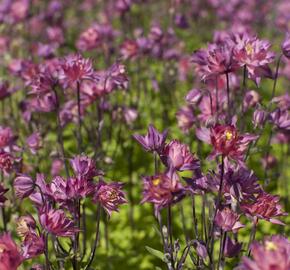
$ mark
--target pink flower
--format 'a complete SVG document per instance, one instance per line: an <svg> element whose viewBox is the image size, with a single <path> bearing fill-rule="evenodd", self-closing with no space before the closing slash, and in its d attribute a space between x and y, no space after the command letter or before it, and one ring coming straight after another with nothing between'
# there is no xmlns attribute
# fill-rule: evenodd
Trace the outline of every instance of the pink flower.
<svg viewBox="0 0 290 270"><path fill-rule="evenodd" d="M180 108L178 112L177 111L176 116L178 123L179 128L185 133L188 133L192 126L193 126L195 119L195 117L193 113L193 108L190 106L185 106L181 108Z"/></svg>
<svg viewBox="0 0 290 270"><path fill-rule="evenodd" d="M21 256L19 249L16 244L8 233L5 233L0 236L0 269L3 270L17 270L17 269L22 262L23 260L22 254Z"/></svg>
<svg viewBox="0 0 290 270"><path fill-rule="evenodd" d="M26 142L32 154L36 154L36 152L40 149L42 145L41 146L42 141L41 136L39 132L36 132L32 134L26 139Z"/></svg>
<svg viewBox="0 0 290 270"><path fill-rule="evenodd" d="M5 148L3 147L10 146L14 141L15 137L11 128L9 127L4 127L0 126L0 148Z"/></svg>
<svg viewBox="0 0 290 270"><path fill-rule="evenodd" d="M243 257L240 265L235 270L290 270L290 243L288 239L284 237L279 235L274 236L265 238L262 243L255 242L251 245L251 249L252 259L247 257Z"/></svg>
<svg viewBox="0 0 290 270"><path fill-rule="evenodd" d="M190 151L189 146L180 142L176 140L174 140L167 144L166 144L161 156L162 159L166 165L166 166L171 167L175 169L180 171L191 170L197 169L200 166L199 161Z"/></svg>
<svg viewBox="0 0 290 270"><path fill-rule="evenodd" d="M222 210L218 210L215 219L215 224L219 227L224 231L228 232L229 231L237 232L240 229L244 227L244 225L239 222L240 215L239 215L231 210L230 208L225 208Z"/></svg>
<svg viewBox="0 0 290 270"><path fill-rule="evenodd" d="M10 153L2 152L0 150L0 170L6 173L12 172L10 171L12 170L14 163L14 158Z"/></svg>
<svg viewBox="0 0 290 270"><path fill-rule="evenodd" d="M110 216L113 210L114 211L118 212L118 209L119 205L127 203L127 201L125 198L125 193L122 191L123 183L116 182L110 183L108 184L101 180L98 184L96 188L96 191L94 195L94 202L100 203L101 205L106 211Z"/></svg>
<svg viewBox="0 0 290 270"><path fill-rule="evenodd" d="M29 196L34 192L35 186L35 181L30 177L23 174L22 175L18 175L15 179L13 185L15 190L16 196L22 199Z"/></svg>

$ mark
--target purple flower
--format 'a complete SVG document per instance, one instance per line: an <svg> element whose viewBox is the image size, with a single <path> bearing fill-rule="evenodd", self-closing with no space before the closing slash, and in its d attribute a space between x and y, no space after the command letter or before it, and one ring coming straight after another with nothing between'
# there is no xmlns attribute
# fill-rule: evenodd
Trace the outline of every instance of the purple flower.
<svg viewBox="0 0 290 270"><path fill-rule="evenodd" d="M188 133L190 129L193 125L195 120L195 116L194 116L192 107L190 106L185 106L181 108L180 108L178 112L177 111L176 116L178 123L179 128L185 133Z"/></svg>
<svg viewBox="0 0 290 270"><path fill-rule="evenodd" d="M39 132L34 132L36 133L31 134L26 140L27 145L29 148L32 154L36 154L39 149L40 149L42 145L42 141L41 136Z"/></svg>
<svg viewBox="0 0 290 270"><path fill-rule="evenodd" d="M9 127L4 127L0 126L0 148L4 148L12 145L15 139L15 137L11 128Z"/></svg>
<svg viewBox="0 0 290 270"><path fill-rule="evenodd" d="M260 127L258 128L262 128L264 125L267 119L268 113L265 111L261 109L256 109L253 114L253 118L252 121L254 125L255 128Z"/></svg>
<svg viewBox="0 0 290 270"><path fill-rule="evenodd" d="M278 108L270 114L270 120L280 129L290 130L290 115L288 111L289 110L286 110L282 111L282 110Z"/></svg>
<svg viewBox="0 0 290 270"><path fill-rule="evenodd" d="M284 55L286 57L289 59L290 59L290 33L287 33L285 39L281 45L281 48Z"/></svg>
<svg viewBox="0 0 290 270"><path fill-rule="evenodd" d="M30 259L44 253L45 249L45 243L44 236L42 235L38 236L36 232L34 233L29 233L25 238L22 244L22 252L23 252L22 256L26 259Z"/></svg>
<svg viewBox="0 0 290 270"><path fill-rule="evenodd" d="M248 215L255 218L262 219L266 220L272 223L281 225L285 225L284 223L277 219L275 218L277 217L284 216L288 214L282 211L282 206L277 202L279 202L279 198L278 196L274 196L265 192L261 192L257 197L254 202L245 202L241 204L241 210L244 212Z"/></svg>
<svg viewBox="0 0 290 270"><path fill-rule="evenodd" d="M156 151L157 153L161 153L165 145L165 141L167 136L167 130L163 131L163 133L159 133L151 123L148 128L148 131L146 135L145 136L137 135L133 135L133 138L141 144L145 150L151 152Z"/></svg>
<svg viewBox="0 0 290 270"><path fill-rule="evenodd" d="M187 93L186 98L185 98L188 103L194 105L199 103L203 95L201 90L199 89L193 89L191 90Z"/></svg>
<svg viewBox="0 0 290 270"><path fill-rule="evenodd" d="M39 214L39 218L41 225L45 231L52 234L56 236L69 237L74 235L78 230L74 227L74 221L68 218L63 210L58 210L47 207L44 207Z"/></svg>
<svg viewBox="0 0 290 270"><path fill-rule="evenodd" d="M255 242L251 245L251 249L252 259L247 257L243 257L240 265L235 269L238 270L290 270L290 243L288 239L284 237L279 235L274 236L265 238L262 243Z"/></svg>
<svg viewBox="0 0 290 270"><path fill-rule="evenodd" d="M174 140L165 145L164 149L162 152L161 157L167 167L173 168L180 171L191 170L193 170L199 168L200 164L198 159L191 153L188 145L182 143L177 140Z"/></svg>
<svg viewBox="0 0 290 270"><path fill-rule="evenodd" d="M127 203L127 201L125 198L125 193L122 191L123 183L117 182L110 183L108 184L101 180L98 184L94 195L94 202L100 203L100 204L106 211L109 215L110 216L112 212L113 211L119 212L118 211L118 209L119 205Z"/></svg>
<svg viewBox="0 0 290 270"><path fill-rule="evenodd" d="M0 170L4 172L5 173L7 173L11 172L12 169L14 164L14 158L10 153L6 153L6 152L0 150Z"/></svg>
<svg viewBox="0 0 290 270"><path fill-rule="evenodd" d="M18 175L15 179L13 184L16 195L18 197L21 199L23 199L29 196L34 192L35 186L35 181L30 177L26 175L22 174L23 175Z"/></svg>
<svg viewBox="0 0 290 270"><path fill-rule="evenodd" d="M236 232L240 229L244 227L244 225L239 222L240 215L239 215L233 211L229 208L225 208L222 210L218 210L215 219L215 224L222 229L222 230L227 232L230 231Z"/></svg>
<svg viewBox="0 0 290 270"><path fill-rule="evenodd" d="M154 204L156 212L163 208L171 204L179 201L183 198L185 194L185 190L179 180L177 175L175 173L169 178L170 174L160 174L153 176L143 177L143 198L141 203L150 202Z"/></svg>
<svg viewBox="0 0 290 270"><path fill-rule="evenodd" d="M120 48L120 52L124 60L131 59L135 59L139 52L139 47L137 42L133 40L125 40L122 44Z"/></svg>
<svg viewBox="0 0 290 270"><path fill-rule="evenodd" d="M24 216L21 216L17 221L17 228L16 230L18 235L23 239L31 233L35 232L36 226L36 222L32 215L28 215Z"/></svg>
<svg viewBox="0 0 290 270"><path fill-rule="evenodd" d="M224 252L224 256L227 257L232 258L238 256L242 248L242 243L236 242L235 240L233 241L228 235L226 238Z"/></svg>

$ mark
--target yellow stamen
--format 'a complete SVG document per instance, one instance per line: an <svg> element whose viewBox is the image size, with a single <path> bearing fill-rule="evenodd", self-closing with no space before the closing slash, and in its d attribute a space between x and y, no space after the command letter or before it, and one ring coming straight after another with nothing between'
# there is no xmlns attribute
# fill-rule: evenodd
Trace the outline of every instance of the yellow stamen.
<svg viewBox="0 0 290 270"><path fill-rule="evenodd" d="M161 178L155 178L157 179L153 179L152 182L154 186L158 186L161 180L159 179Z"/></svg>
<svg viewBox="0 0 290 270"><path fill-rule="evenodd" d="M226 131L225 134L226 140L231 140L233 136L233 133L229 131Z"/></svg>
<svg viewBox="0 0 290 270"><path fill-rule="evenodd" d="M265 244L266 250L271 251L275 251L277 248L276 244L271 241L267 241Z"/></svg>
<svg viewBox="0 0 290 270"><path fill-rule="evenodd" d="M254 50L252 45L251 44L247 44L245 47L247 54L249 55L253 54Z"/></svg>

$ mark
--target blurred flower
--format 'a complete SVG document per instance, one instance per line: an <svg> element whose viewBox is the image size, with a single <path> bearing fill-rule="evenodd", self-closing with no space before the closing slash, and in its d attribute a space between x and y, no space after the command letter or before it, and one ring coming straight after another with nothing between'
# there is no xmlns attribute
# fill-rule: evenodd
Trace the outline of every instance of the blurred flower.
<svg viewBox="0 0 290 270"><path fill-rule="evenodd" d="M226 236L226 238L224 250L224 256L227 257L232 258L238 256L242 248L242 243L237 242L232 240L229 236Z"/></svg>
<svg viewBox="0 0 290 270"><path fill-rule="evenodd" d="M58 210L46 207L44 207L39 214L39 219L42 227L49 233L51 233L56 236L69 237L74 235L78 230L74 227L74 223L73 220L69 219L66 215L64 211L59 209Z"/></svg>
<svg viewBox="0 0 290 270"><path fill-rule="evenodd" d="M189 133L188 132L193 125L195 120L195 116L194 116L192 107L190 106L183 106L183 107L179 109L179 110L176 114L176 116L178 123L179 128L185 133Z"/></svg>
<svg viewBox="0 0 290 270"><path fill-rule="evenodd" d="M26 175L22 174L23 175L18 175L14 180L13 184L16 195L18 197L21 199L25 199L24 198L29 196L34 192L35 186L35 181L30 177Z"/></svg>
<svg viewBox="0 0 290 270"><path fill-rule="evenodd" d="M284 95L274 97L272 100L273 102L277 104L278 108L283 111L285 110L289 110L290 108L290 95L287 91Z"/></svg>
<svg viewBox="0 0 290 270"><path fill-rule="evenodd" d="M290 59L290 33L287 33L285 39L281 45L281 48L284 55L286 57L289 59Z"/></svg>
<svg viewBox="0 0 290 270"><path fill-rule="evenodd" d="M258 128L262 128L264 125L267 119L268 113L264 110L260 109L256 109L253 114L253 117L252 121L254 125L255 128L260 127Z"/></svg>
<svg viewBox="0 0 290 270"><path fill-rule="evenodd" d="M118 211L118 209L119 205L127 203L127 201L125 198L125 193L122 191L123 183L118 182L108 183L108 184L101 180L100 180L96 188L96 190L94 196L94 202L100 203L101 205L106 211L109 215L110 216L112 212L113 211L119 212Z"/></svg>
<svg viewBox="0 0 290 270"><path fill-rule="evenodd" d="M39 236L35 233L29 233L25 238L22 244L22 250L23 254L22 255L25 259L29 259L37 256L45 252L45 243L44 236L42 235Z"/></svg>
<svg viewBox="0 0 290 270"><path fill-rule="evenodd" d="M18 218L17 223L17 228L16 230L18 235L23 239L29 234L32 232L34 232L36 228L36 222L32 215L25 215L27 216L22 216Z"/></svg>
<svg viewBox="0 0 290 270"><path fill-rule="evenodd" d="M186 98L185 98L188 103L193 105L198 104L201 99L203 95L201 91L202 90L197 89L193 89L191 90L187 93Z"/></svg>
<svg viewBox="0 0 290 270"><path fill-rule="evenodd" d="M13 89L12 90L9 86L9 82L7 81L0 81L0 100L2 100L8 97L14 92Z"/></svg>
<svg viewBox="0 0 290 270"><path fill-rule="evenodd" d="M124 109L123 107L123 114L126 124L131 125L133 124L138 117L138 111L136 109L132 108L125 107Z"/></svg>
<svg viewBox="0 0 290 270"><path fill-rule="evenodd" d="M160 174L152 176L143 177L143 198L141 203L149 202L154 204L156 212L167 206L171 204L175 203L179 201L183 198L185 194L185 190L182 185L178 179L178 176L174 174L173 177L169 177L168 173L166 174Z"/></svg>
<svg viewBox="0 0 290 270"><path fill-rule="evenodd" d="M175 25L179 27L180 28L185 29L189 27L189 26L186 16L183 14L176 14L174 18Z"/></svg>
<svg viewBox="0 0 290 270"><path fill-rule="evenodd" d="M0 148L5 148L3 147L11 146L14 141L15 137L11 128L9 127L4 127L0 126Z"/></svg>
<svg viewBox="0 0 290 270"><path fill-rule="evenodd" d="M139 47L137 42L133 40L125 40L122 44L120 48L120 52L122 56L125 60L130 59L134 59L137 55L139 51Z"/></svg>
<svg viewBox="0 0 290 270"><path fill-rule="evenodd" d="M278 108L270 114L270 119L277 127L281 129L290 130L290 115L288 111L289 110L286 110L282 111L282 110Z"/></svg>
<svg viewBox="0 0 290 270"><path fill-rule="evenodd" d="M36 133L31 134L26 140L27 145L29 148L32 154L36 154L38 150L42 147L42 140L41 136L39 132L34 132Z"/></svg>
<svg viewBox="0 0 290 270"><path fill-rule="evenodd" d="M190 152L189 146L180 142L176 140L174 140L165 145L164 149L162 152L161 157L167 167L173 168L180 171L191 170L193 170L199 168L200 166L199 160Z"/></svg>
<svg viewBox="0 0 290 270"><path fill-rule="evenodd" d="M74 158L70 160L70 163L75 175L79 178L91 179L96 176L102 175L104 174L100 171L96 169L95 161L92 159L84 155L78 155L80 156L75 156Z"/></svg>
<svg viewBox="0 0 290 270"><path fill-rule="evenodd" d="M64 168L64 164L62 160L60 159L54 159L52 162L51 168L50 172L53 177L59 175L60 175L61 170Z"/></svg>
<svg viewBox="0 0 290 270"><path fill-rule="evenodd" d="M278 203L279 201L279 197L268 194L264 192L261 192L257 197L255 201L251 203L251 202L247 203L247 202L242 203L241 206L242 211L249 215L250 216L255 217L259 219L263 219L275 224L284 225L286 225L284 223L277 219L275 218L277 217L284 216L288 214L282 211L282 206Z"/></svg>
<svg viewBox="0 0 290 270"><path fill-rule="evenodd" d="M5 151L0 151L0 170L6 173L12 172L11 171L13 167L14 161L14 157L9 153L3 152Z"/></svg>
<svg viewBox="0 0 290 270"><path fill-rule="evenodd" d="M18 266L22 263L23 259L22 255L20 253L19 249L9 233L5 233L0 236L0 269L3 270L17 270Z"/></svg>
<svg viewBox="0 0 290 270"><path fill-rule="evenodd" d="M254 108L256 106L260 99L260 96L256 91L252 90L251 91L247 91L245 94L243 102L244 110L247 110L249 108Z"/></svg>
<svg viewBox="0 0 290 270"><path fill-rule="evenodd" d="M239 222L240 215L239 215L231 210L230 208L225 208L222 210L217 209L217 213L215 217L215 224L219 227L224 231L226 232L231 231L236 232L240 229L244 227L244 225Z"/></svg>
<svg viewBox="0 0 290 270"><path fill-rule="evenodd" d="M7 199L5 196L5 193L10 189L5 189L3 185L3 184L0 183L0 207L3 207L5 202Z"/></svg>
<svg viewBox="0 0 290 270"><path fill-rule="evenodd" d="M167 130L163 131L163 133L159 133L151 123L148 127L148 131L146 135L144 136L139 135L137 134L133 135L133 138L141 144L145 150L151 152L156 151L157 153L161 153L165 145L165 143L167 135Z"/></svg>
<svg viewBox="0 0 290 270"><path fill-rule="evenodd" d="M235 269L238 270L286 270L290 270L290 243L288 239L284 237L279 235L274 236L265 238L263 242L261 243L256 242L252 243L251 248L252 259L244 256L240 265Z"/></svg>
<svg viewBox="0 0 290 270"><path fill-rule="evenodd" d="M262 164L264 169L269 169L275 167L277 164L277 158L274 156L269 154L269 155L263 157L261 161Z"/></svg>
<svg viewBox="0 0 290 270"><path fill-rule="evenodd" d="M240 135L234 125L217 125L209 130L205 128L201 128L196 131L196 135L199 139L208 143L212 145L214 149L212 153L208 156L212 159L218 155L222 155L236 161L241 165L244 165L243 160L244 155L250 142L257 140L258 136L247 134Z"/></svg>

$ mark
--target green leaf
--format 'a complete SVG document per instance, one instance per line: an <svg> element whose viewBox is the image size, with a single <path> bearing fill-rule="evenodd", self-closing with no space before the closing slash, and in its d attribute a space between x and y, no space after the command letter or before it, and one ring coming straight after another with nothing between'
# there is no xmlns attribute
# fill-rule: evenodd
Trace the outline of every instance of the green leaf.
<svg viewBox="0 0 290 270"><path fill-rule="evenodd" d="M145 246L146 250L154 256L160 259L164 262L165 262L165 260L163 252L160 251L147 246Z"/></svg>

